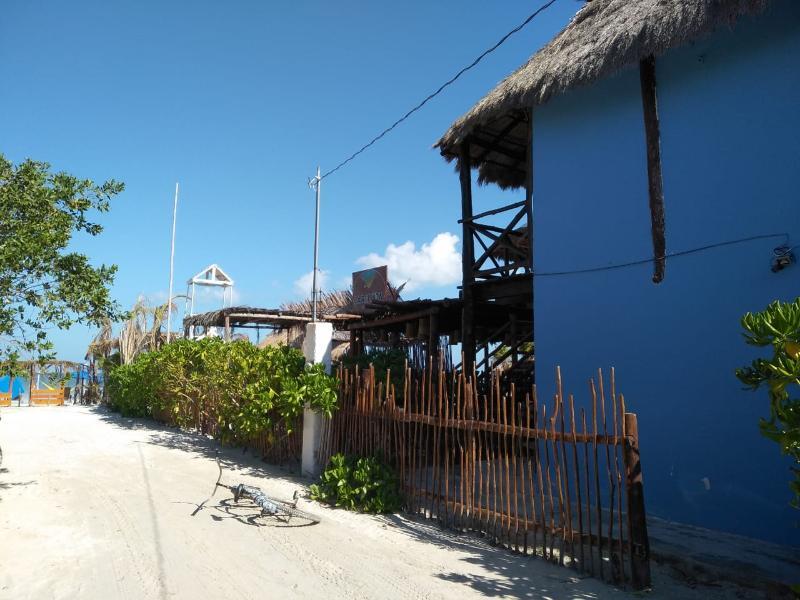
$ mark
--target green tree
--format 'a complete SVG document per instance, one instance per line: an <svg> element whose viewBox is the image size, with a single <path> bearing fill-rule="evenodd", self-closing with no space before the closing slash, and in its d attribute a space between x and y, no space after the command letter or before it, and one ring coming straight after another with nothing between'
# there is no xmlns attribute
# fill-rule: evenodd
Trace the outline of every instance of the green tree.
<svg viewBox="0 0 800 600"><path fill-rule="evenodd" d="M108 211L111 198L123 190L123 184L110 180L100 185L65 173L52 173L47 163L30 160L15 165L0 154L0 368L9 369L22 353L44 359L52 357L53 346L47 335L51 330L67 328L77 323L99 326L107 319L119 319L119 307L111 300L109 288L116 272L116 265L92 267L87 256L69 249L74 235L84 233L94 237L101 233L103 227L94 221L98 214Z"/></svg>
<svg viewBox="0 0 800 600"><path fill-rule="evenodd" d="M790 456L796 464L791 468L795 479L789 484L795 496L793 506L800 508L800 399L792 397L800 386L800 298L790 303L775 301L762 312L745 314L741 321L746 342L752 346L772 348L772 356L768 358L757 358L748 366L736 370L738 379L753 390L766 386L770 400L770 418L761 420L761 431L763 435L779 444L783 453Z"/></svg>

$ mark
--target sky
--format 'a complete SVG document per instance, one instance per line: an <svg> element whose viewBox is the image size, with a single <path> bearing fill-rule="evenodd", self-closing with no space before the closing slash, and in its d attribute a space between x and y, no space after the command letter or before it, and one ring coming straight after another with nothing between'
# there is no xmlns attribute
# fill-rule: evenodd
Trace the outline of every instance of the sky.
<svg viewBox="0 0 800 600"><path fill-rule="evenodd" d="M324 173L351 154L520 23L545 0L489 2L472 0L385 2L303 0L291 3L249 0L209 1L5 0L0 25L0 58L3 68L0 102L0 152L15 163L27 158L49 162L55 169L100 182L112 178L125 183L125 191L114 199L111 211L100 218L105 230L98 238L77 237L72 246L96 263L119 265L112 296L125 308L142 296L160 303L168 297L170 234L175 183L180 182L176 243L174 293L184 293L187 278L216 262L235 280L235 303L269 308L309 295L313 253L314 195L306 183L320 165ZM450 124L559 31L582 5L574 0L560 0L359 158L321 183L320 256L323 290L347 287L352 271L387 263L392 281L406 284L404 298L457 296L460 277L459 177L432 146ZM78 325L70 331L52 333L60 359L81 360L95 331ZM475 211L496 203L502 192L484 187L475 194ZM219 308L221 299L208 295L198 302L199 310ZM515 201L512 192L501 199Z"/></svg>

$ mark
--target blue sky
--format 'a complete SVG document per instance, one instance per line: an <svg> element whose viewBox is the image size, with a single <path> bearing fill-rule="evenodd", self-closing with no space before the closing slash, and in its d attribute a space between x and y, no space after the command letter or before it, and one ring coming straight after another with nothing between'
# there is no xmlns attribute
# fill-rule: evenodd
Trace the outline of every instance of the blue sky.
<svg viewBox="0 0 800 600"><path fill-rule="evenodd" d="M0 96L0 151L15 162L30 156L82 177L123 180L127 188L102 219L106 231L97 239L77 239L74 246L98 262L120 265L113 296L127 308L142 294L158 302L166 299L172 199L175 181L181 185L175 265L176 292L183 292L185 279L215 261L235 279L238 303L273 307L298 297L297 280L312 270L313 194L306 183L318 164L328 170L366 142L520 22L543 2L413 1L401 3L304 1L292 3L245 1L109 2L105 0L56 1L12 0L5 3L0 26L0 56L3 66L3 90ZM460 246L458 177L431 146L450 123L563 27L582 3L561 0L369 151L323 182L320 261L328 289L342 286L352 272L386 258L400 266L389 273L398 282L410 279L408 298L457 295L458 272L452 272ZM62 359L81 359L93 332L81 327L52 335ZM477 209L497 200L498 192L487 188L477 194Z"/></svg>

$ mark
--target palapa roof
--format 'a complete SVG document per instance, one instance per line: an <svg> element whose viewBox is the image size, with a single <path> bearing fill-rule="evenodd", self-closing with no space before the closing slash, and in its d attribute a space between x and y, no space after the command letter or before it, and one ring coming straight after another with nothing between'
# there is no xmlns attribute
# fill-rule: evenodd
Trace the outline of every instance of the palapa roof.
<svg viewBox="0 0 800 600"><path fill-rule="evenodd" d="M320 293L317 302L317 310L319 315L334 315L340 313L351 313L355 310L352 301L352 292L349 290L332 290L334 291ZM293 302L287 302L281 305L281 310L307 314L311 314L313 303L312 299L308 298L301 301Z"/></svg>
<svg viewBox="0 0 800 600"><path fill-rule="evenodd" d="M310 311L300 311L279 309L257 308L244 306L230 307L185 317L183 321L184 327L192 326L215 327L223 327L227 318L233 327L251 324L274 326L279 328L306 323L312 320ZM331 322L336 325L359 319L357 315L336 312L329 314L318 314L319 320Z"/></svg>
<svg viewBox="0 0 800 600"><path fill-rule="evenodd" d="M528 145L528 109L545 103L553 97L575 88L589 84L639 63L641 59L651 55L659 56L668 50L694 41L722 26L732 26L740 16L762 12L771 0L594 0L584 5L563 31L493 89L468 112L452 124L436 145L448 162L458 158L461 143L469 136L472 167L478 169L480 183L495 183L504 188L522 187L525 183L526 152Z"/></svg>

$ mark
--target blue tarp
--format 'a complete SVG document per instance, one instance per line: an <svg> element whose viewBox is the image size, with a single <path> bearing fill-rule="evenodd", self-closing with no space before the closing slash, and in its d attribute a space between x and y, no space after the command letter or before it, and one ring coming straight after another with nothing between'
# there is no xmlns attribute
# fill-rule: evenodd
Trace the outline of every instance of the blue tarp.
<svg viewBox="0 0 800 600"><path fill-rule="evenodd" d="M27 380L20 377L15 377L14 380L12 397L16 397L26 392L26 382ZM9 383L10 377L8 375L0 377L0 392L7 393L9 390Z"/></svg>

